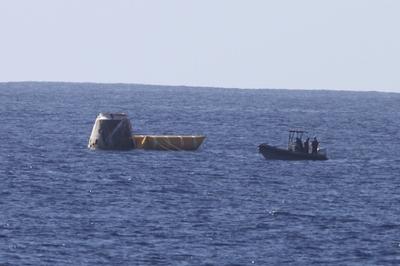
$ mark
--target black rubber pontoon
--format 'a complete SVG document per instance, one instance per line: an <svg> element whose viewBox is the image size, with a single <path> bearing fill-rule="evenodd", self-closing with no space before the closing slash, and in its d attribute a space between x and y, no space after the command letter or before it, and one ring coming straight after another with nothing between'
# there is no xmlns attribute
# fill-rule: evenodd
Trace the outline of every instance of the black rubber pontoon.
<svg viewBox="0 0 400 266"><path fill-rule="evenodd" d="M275 160L326 160L328 159L326 155L327 154L317 153L318 154L312 153L308 153L302 152L292 151L285 149L279 148L264 143L260 145L259 146L259 152L266 158L264 159Z"/></svg>

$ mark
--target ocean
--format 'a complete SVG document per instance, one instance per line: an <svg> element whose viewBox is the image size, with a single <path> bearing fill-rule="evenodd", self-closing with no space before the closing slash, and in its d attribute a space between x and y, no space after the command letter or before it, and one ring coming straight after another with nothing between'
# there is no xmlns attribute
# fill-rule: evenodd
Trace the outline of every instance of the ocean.
<svg viewBox="0 0 400 266"><path fill-rule="evenodd" d="M291 265L400 265L400 93L276 90L253 90L112 84L26 82L22 83L0 83L0 265ZM88 138L98 112L124 112L128 114L136 134L205 134L207 138L199 150L193 152L137 151L94 151L87 149ZM316 135L328 152L329 161L267 161L258 152L258 144L265 143L286 147L287 129L300 128L308 130L310 137Z"/></svg>

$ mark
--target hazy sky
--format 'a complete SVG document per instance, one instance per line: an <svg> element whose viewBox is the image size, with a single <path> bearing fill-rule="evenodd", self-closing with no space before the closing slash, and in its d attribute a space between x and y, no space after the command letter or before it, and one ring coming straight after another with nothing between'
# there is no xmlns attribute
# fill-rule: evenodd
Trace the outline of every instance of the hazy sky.
<svg viewBox="0 0 400 266"><path fill-rule="evenodd" d="M254 88L334 89L400 91L400 0L191 0L0 0L0 81L75 81L135 83Z"/></svg>

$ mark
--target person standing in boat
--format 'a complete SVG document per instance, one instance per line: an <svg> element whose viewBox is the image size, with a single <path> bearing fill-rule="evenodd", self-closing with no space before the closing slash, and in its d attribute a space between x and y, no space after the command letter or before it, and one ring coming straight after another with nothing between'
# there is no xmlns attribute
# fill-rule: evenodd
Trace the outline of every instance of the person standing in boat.
<svg viewBox="0 0 400 266"><path fill-rule="evenodd" d="M309 152L309 144L310 142L308 136L306 140L304 143L304 152L308 154Z"/></svg>
<svg viewBox="0 0 400 266"><path fill-rule="evenodd" d="M311 144L312 144L312 154L317 154L318 150L319 143L316 137L314 137L314 138Z"/></svg>
<svg viewBox="0 0 400 266"><path fill-rule="evenodd" d="M299 152L303 152L303 145L302 141L298 136L296 139L295 151Z"/></svg>

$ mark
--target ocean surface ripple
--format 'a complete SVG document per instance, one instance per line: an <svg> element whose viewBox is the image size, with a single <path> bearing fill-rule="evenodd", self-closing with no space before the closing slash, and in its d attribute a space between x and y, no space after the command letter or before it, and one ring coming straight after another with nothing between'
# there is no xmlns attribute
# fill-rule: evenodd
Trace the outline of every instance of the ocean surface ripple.
<svg viewBox="0 0 400 266"><path fill-rule="evenodd" d="M368 92L253 90L125 85L54 83L0 83L0 265L280 265L284 264L303 265L400 265L400 94ZM162 152L135 150L124 152L87 150L87 143L96 114L107 111L128 113L136 133L157 134L205 134L207 138L201 149L195 152ZM257 151L257 146L264 142L285 147L288 128L303 128L318 136L327 150L330 160L323 162L266 161Z"/></svg>

